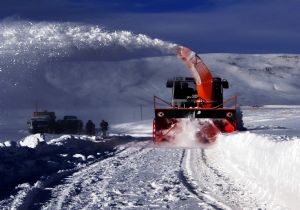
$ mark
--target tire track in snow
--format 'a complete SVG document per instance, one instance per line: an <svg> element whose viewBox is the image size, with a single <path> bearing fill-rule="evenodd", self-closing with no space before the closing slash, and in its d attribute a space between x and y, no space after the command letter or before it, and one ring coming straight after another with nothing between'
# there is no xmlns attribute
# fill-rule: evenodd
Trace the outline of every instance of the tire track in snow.
<svg viewBox="0 0 300 210"><path fill-rule="evenodd" d="M109 164L111 159L115 159L115 156L113 156L108 158L101 161L95 163L75 173L71 176L67 178L66 182L62 185L58 187L58 191L54 192L54 196L59 199L54 199L49 202L49 204L44 205L43 209L65 209L65 204L69 202L67 201L77 194L81 190L77 187L86 179L84 178L90 178L88 174L99 174L100 178L101 174L106 172L107 171L103 170L103 165L109 167ZM128 147L121 152L116 155L121 159L125 159L132 155L136 154L140 152L145 149L140 149L136 148L136 149L129 148L134 151L128 151L129 149ZM95 177L90 177L93 179L88 180L92 183L98 181L98 178L94 176ZM75 191L75 195L73 195L74 193Z"/></svg>
<svg viewBox="0 0 300 210"><path fill-rule="evenodd" d="M234 181L230 179L223 173L209 164L209 157L205 153L205 149L195 149L191 150L188 150L186 155L184 159L186 172L189 179L189 183L196 188L196 192L208 199L208 203L212 203L222 209L240 209L246 206L255 209L259 208L257 202L253 197L246 193L242 190L241 186L237 185Z"/></svg>
<svg viewBox="0 0 300 210"><path fill-rule="evenodd" d="M40 209L43 204L51 199L51 193L52 189L54 189L58 186L63 184L67 180L66 177L72 176L76 172L82 170L97 162L103 161L103 160L119 153L129 148L123 146L119 147L118 151L107 153L105 151L103 155L96 159L83 164L81 164L74 168L68 169L64 169L49 175L41 177L40 179L36 181L33 185L25 183L17 187L18 193L6 201L6 205L3 201L1 204L2 208L4 204L10 209ZM146 147L150 144L145 144L143 139L142 141L135 141L127 143L127 147L136 147L140 148L140 146Z"/></svg>
<svg viewBox="0 0 300 210"><path fill-rule="evenodd" d="M199 149L186 149L182 156L182 164L181 162L182 170L183 180L189 190L190 188L194 194L201 200L212 209L233 209L220 199L216 198L213 194L213 196L208 192L206 188L201 185L200 184L197 179L199 175L200 174L194 173L201 169L197 167L199 166L197 162L195 165L195 160L198 161L202 159L197 159L200 157L192 156L191 154L192 152L199 151ZM215 183L211 183L209 184L213 184Z"/></svg>
<svg viewBox="0 0 300 210"><path fill-rule="evenodd" d="M66 183L53 190L53 199L43 206L43 209L120 209L127 208L150 209L160 209L164 208L177 209L203 209L213 209L186 188L179 176L181 168L182 153L183 149L151 148L136 148L130 147L125 151L113 157L107 159L81 171L68 178Z"/></svg>
<svg viewBox="0 0 300 210"><path fill-rule="evenodd" d="M205 195L203 191L196 185L192 179L193 178L189 178L187 173L185 173L184 168L184 159L186 155L187 151L188 150L184 150L182 153L181 159L180 161L181 169L179 173L179 175L180 179L185 187L192 193L200 199L203 203L207 205L213 209L219 209L217 210L224 209L208 200Z"/></svg>

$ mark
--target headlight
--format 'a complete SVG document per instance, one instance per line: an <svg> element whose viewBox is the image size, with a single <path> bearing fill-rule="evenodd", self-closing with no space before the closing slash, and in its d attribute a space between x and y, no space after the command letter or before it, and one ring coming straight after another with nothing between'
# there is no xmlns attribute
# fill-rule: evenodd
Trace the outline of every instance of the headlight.
<svg viewBox="0 0 300 210"><path fill-rule="evenodd" d="M162 112L158 112L157 115L159 117L163 117L164 115L164 113Z"/></svg>
<svg viewBox="0 0 300 210"><path fill-rule="evenodd" d="M232 117L233 115L233 113L231 112L227 112L226 115L228 118Z"/></svg>

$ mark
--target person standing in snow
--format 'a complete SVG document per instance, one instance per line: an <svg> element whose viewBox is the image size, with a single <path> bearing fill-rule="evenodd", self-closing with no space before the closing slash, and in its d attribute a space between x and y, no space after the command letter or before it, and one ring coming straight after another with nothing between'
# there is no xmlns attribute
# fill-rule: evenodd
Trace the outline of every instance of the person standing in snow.
<svg viewBox="0 0 300 210"><path fill-rule="evenodd" d="M106 138L108 129L108 122L107 122L104 120L102 120L100 124L100 127L103 139L104 138Z"/></svg>
<svg viewBox="0 0 300 210"><path fill-rule="evenodd" d="M87 122L85 128L87 136L88 135L95 135L95 125L91 120L87 120L89 121Z"/></svg>

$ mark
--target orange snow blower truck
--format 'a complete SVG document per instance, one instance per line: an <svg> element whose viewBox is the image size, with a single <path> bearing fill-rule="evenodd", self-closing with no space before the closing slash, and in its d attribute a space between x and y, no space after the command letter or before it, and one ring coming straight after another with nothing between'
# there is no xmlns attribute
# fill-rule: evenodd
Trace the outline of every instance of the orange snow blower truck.
<svg viewBox="0 0 300 210"><path fill-rule="evenodd" d="M154 107L155 117L153 123L153 143L158 144L164 141L172 142L179 128L180 121L183 119L194 120L199 126L195 137L202 143L210 143L215 141L217 134L221 132L226 133L230 133L236 131L238 128L238 116L236 104L236 97L233 97L223 102L223 89L229 88L228 81L217 77L213 77L210 71L199 56L190 49L183 47L178 47L177 56L183 61L191 72L194 77L176 77L167 81L166 86L168 88L172 88L172 102L170 103L154 95ZM231 103L234 105L229 108L225 108L224 105ZM168 105L163 107L157 107L157 103Z"/></svg>

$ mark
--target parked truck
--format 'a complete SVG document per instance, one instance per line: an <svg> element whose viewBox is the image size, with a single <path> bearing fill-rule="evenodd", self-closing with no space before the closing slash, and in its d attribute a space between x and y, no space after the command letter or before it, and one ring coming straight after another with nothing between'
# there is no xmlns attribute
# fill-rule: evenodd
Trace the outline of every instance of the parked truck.
<svg viewBox="0 0 300 210"><path fill-rule="evenodd" d="M67 134L77 134L81 132L83 127L83 125L82 121L75 116L66 116L61 120L56 120L56 117L55 112L42 111L44 112L33 112L31 119L27 122L28 129L30 134L41 133L46 133Z"/></svg>

